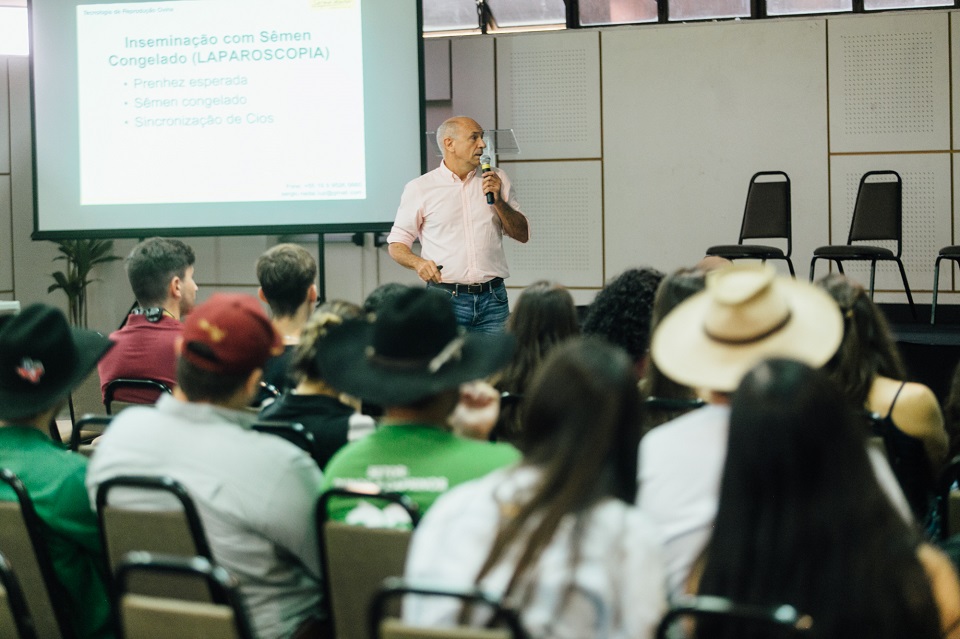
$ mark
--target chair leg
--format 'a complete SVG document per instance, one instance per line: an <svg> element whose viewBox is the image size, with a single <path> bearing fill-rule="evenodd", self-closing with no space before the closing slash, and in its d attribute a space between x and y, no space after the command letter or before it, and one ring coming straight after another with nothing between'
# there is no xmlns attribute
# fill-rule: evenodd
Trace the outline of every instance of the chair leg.
<svg viewBox="0 0 960 639"><path fill-rule="evenodd" d="M842 261L838 260L835 261L838 271L841 275L845 275L845 273L843 267Z"/></svg>
<svg viewBox="0 0 960 639"><path fill-rule="evenodd" d="M815 268L816 260L817 262L817 257L813 257L811 260L810 266L809 277L809 281L812 282L814 281Z"/></svg>
<svg viewBox="0 0 960 639"><path fill-rule="evenodd" d="M787 263L789 270L790 273L793 278L796 279L796 274L791 259L788 257L786 257L785 260Z"/></svg>
<svg viewBox="0 0 960 639"><path fill-rule="evenodd" d="M897 259L896 261L899 268L902 280L908 300L908 301L913 321L917 321L917 316L914 302L911 290L908 283L903 265L901 260Z"/></svg>
<svg viewBox="0 0 960 639"><path fill-rule="evenodd" d="M870 274L870 278L869 293L871 301L874 299L875 283L875 278L876 260L871 261Z"/></svg>
<svg viewBox="0 0 960 639"><path fill-rule="evenodd" d="M930 320L931 325L935 324L935 318L937 302L939 281L940 265L943 256L938 256L935 262L935 270L932 294L932 298Z"/></svg>

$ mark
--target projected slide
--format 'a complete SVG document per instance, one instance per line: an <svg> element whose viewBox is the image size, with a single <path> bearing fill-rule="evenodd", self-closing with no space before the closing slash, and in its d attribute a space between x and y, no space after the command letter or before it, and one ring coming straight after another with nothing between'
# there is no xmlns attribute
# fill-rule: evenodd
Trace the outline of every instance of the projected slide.
<svg viewBox="0 0 960 639"><path fill-rule="evenodd" d="M76 7L77 73L80 205L102 205L359 200L366 198L363 43L361 36L361 0L274 0L266 3L247 0L180 0L81 5Z"/></svg>

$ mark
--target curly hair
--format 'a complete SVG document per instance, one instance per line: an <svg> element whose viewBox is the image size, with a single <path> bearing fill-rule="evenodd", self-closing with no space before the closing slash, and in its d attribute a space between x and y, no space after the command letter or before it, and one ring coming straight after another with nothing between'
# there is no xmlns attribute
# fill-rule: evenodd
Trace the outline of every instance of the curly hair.
<svg viewBox="0 0 960 639"><path fill-rule="evenodd" d="M317 361L317 353L319 344L326 336L330 327L341 324L345 321L360 318L365 312L357 305L350 302L338 300L332 300L321 305L312 315L302 330L300 342L295 350L290 363L290 368L296 379L324 380L324 375Z"/></svg>
<svg viewBox="0 0 960 639"><path fill-rule="evenodd" d="M648 351L651 329L651 316L655 293L661 281L664 277L664 273L651 267L638 269L629 269L607 284L598 294L589 309L581 331L586 335L597 335L622 348L630 355L634 362L641 361Z"/></svg>

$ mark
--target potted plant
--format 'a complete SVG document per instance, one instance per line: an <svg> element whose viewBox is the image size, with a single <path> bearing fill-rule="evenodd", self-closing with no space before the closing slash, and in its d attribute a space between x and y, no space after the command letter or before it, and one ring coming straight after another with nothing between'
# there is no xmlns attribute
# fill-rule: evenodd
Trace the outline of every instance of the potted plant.
<svg viewBox="0 0 960 639"><path fill-rule="evenodd" d="M51 274L56 282L48 287L48 293L61 288L68 297L69 320L73 325L84 328L88 327L87 286L98 279L90 279L91 271L99 264L115 261L122 258L113 254L113 241L101 239L67 239L56 242L60 254L53 261L66 260L66 271L58 271Z"/></svg>

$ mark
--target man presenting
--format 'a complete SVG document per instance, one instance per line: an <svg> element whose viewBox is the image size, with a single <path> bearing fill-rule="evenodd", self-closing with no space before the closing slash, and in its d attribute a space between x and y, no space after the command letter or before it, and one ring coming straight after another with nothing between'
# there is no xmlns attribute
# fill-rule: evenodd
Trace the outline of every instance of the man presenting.
<svg viewBox="0 0 960 639"><path fill-rule="evenodd" d="M414 270L428 286L444 290L450 295L458 323L473 332L501 332L509 312L506 290L503 281L509 274L502 245L504 234L524 244L529 240L528 222L521 212L510 182L505 173L498 169L481 170L481 157L486 146L483 140L483 129L472 119L460 116L445 121L437 130L437 142L443 153L443 161L440 167L408 183L404 190L394 225L387 239L391 257L402 266ZM410 248L417 238L422 246L421 256L415 255Z"/></svg>

